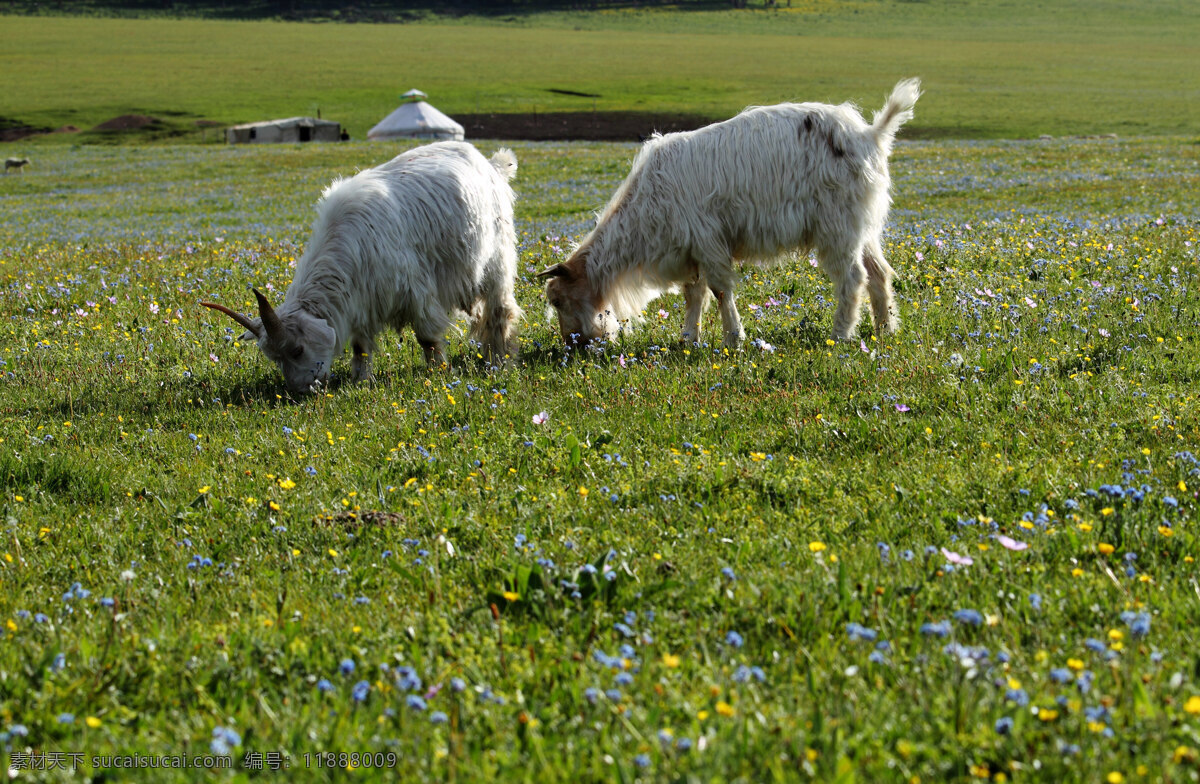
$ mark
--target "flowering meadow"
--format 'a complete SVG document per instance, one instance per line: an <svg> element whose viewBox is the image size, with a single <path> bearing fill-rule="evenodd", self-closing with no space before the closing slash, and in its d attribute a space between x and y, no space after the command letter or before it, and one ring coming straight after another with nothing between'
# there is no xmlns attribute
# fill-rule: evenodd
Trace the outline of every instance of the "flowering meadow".
<svg viewBox="0 0 1200 784"><path fill-rule="evenodd" d="M451 335L451 368L428 372L411 334L382 336L374 382L352 386L344 358L327 393L292 401L276 369L203 299L253 311L252 284L281 300L305 241L322 186L399 151L380 144L269 148L44 146L25 174L0 177L0 625L0 752L19 777L74 781L114 765L92 755L213 755L232 759L217 780L594 781L1191 781L1200 778L1199 564L1200 414L1200 147L1191 138L899 143L892 160L895 202L885 248L896 271L902 332L832 344L833 289L806 256L747 272L738 295L749 339L743 351L680 344L682 299L664 295L617 342L580 353L561 349L534 273L566 256L625 172L636 148L617 144L518 144L519 300L526 311L519 364L489 370L461 334ZM196 771L122 770L116 780L195 780ZM83 756L57 769L24 770L60 752ZM720 335L714 308L705 334Z"/></svg>

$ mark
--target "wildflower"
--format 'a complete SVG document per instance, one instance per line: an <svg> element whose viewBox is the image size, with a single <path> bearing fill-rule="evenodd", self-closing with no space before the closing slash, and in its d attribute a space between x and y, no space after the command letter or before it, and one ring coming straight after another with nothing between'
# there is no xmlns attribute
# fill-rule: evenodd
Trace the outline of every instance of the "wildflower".
<svg viewBox="0 0 1200 784"><path fill-rule="evenodd" d="M317 682L316 687L321 693L332 693L336 688L328 679L322 678Z"/></svg>
<svg viewBox="0 0 1200 784"><path fill-rule="evenodd" d="M1042 607L1042 598L1039 594L1035 593L1028 596L1029 602L1033 610L1040 611Z"/></svg>
<svg viewBox="0 0 1200 784"><path fill-rule="evenodd" d="M361 680L352 687L351 695L354 702L362 702L366 700L371 688L369 682L365 680Z"/></svg>
<svg viewBox="0 0 1200 784"><path fill-rule="evenodd" d="M961 609L953 613L953 618L961 624L973 626L978 626L982 624L983 620L981 613L973 609Z"/></svg>
<svg viewBox="0 0 1200 784"><path fill-rule="evenodd" d="M741 648L744 643L743 637L737 632L730 630L725 637L725 643L734 648Z"/></svg>
<svg viewBox="0 0 1200 784"><path fill-rule="evenodd" d="M651 761L648 755L644 753L637 755L634 759L634 764L640 768L650 767Z"/></svg>
<svg viewBox="0 0 1200 784"><path fill-rule="evenodd" d="M356 668L355 662L351 659L348 658L343 660L339 663L339 671L344 675L352 674Z"/></svg>
<svg viewBox="0 0 1200 784"><path fill-rule="evenodd" d="M997 734L1002 735L1007 735L1011 732L1014 723L1012 717L1002 717L995 722L994 729Z"/></svg>
<svg viewBox="0 0 1200 784"><path fill-rule="evenodd" d="M951 629L949 622L945 621L934 623L925 623L920 628L920 633L925 636L933 636L943 638L949 636Z"/></svg>
<svg viewBox="0 0 1200 784"><path fill-rule="evenodd" d="M542 411L532 416L532 423L536 425L544 425L548 421L549 417L548 412Z"/></svg>
<svg viewBox="0 0 1200 784"><path fill-rule="evenodd" d="M826 545L819 541L810 542L808 546L811 552L816 553L820 553L826 549Z"/></svg>
<svg viewBox="0 0 1200 784"><path fill-rule="evenodd" d="M218 726L213 729L210 747L213 754L220 756L227 756L231 753L232 749L241 745L242 741L241 735L231 728Z"/></svg>
<svg viewBox="0 0 1200 784"><path fill-rule="evenodd" d="M447 714L441 711L433 711L429 717L430 723L435 724L444 724L448 723L448 718Z"/></svg>
<svg viewBox="0 0 1200 784"><path fill-rule="evenodd" d="M1194 715L1200 715L1200 695L1193 695L1185 702L1184 707L1185 712Z"/></svg>
<svg viewBox="0 0 1200 784"><path fill-rule="evenodd" d="M952 564L964 566L968 566L973 564L973 560L971 557L958 554L943 547L940 551L945 558Z"/></svg>
<svg viewBox="0 0 1200 784"><path fill-rule="evenodd" d="M727 718L735 715L736 711L729 703L722 701L718 701L716 708L718 714Z"/></svg>
<svg viewBox="0 0 1200 784"><path fill-rule="evenodd" d="M1115 549L1113 545L1106 543L1098 543L1098 550L1101 554L1105 555L1109 555L1113 553Z"/></svg>
<svg viewBox="0 0 1200 784"><path fill-rule="evenodd" d="M995 538L997 542L1007 549L1014 551L1021 551L1028 548L1029 544L1025 542L1021 542L999 533Z"/></svg>
<svg viewBox="0 0 1200 784"><path fill-rule="evenodd" d="M426 701L421 697L412 693L406 699L406 704L408 708L418 711L424 711L427 707Z"/></svg>

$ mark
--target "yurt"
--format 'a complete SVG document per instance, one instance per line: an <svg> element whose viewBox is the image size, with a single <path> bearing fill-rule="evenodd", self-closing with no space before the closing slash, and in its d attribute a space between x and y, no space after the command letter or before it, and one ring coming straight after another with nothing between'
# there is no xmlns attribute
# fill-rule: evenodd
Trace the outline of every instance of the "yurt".
<svg viewBox="0 0 1200 784"><path fill-rule="evenodd" d="M414 89L409 91L401 96L402 104L368 132L367 138L373 140L404 139L443 140L463 140L465 131L462 126L425 101L426 94Z"/></svg>

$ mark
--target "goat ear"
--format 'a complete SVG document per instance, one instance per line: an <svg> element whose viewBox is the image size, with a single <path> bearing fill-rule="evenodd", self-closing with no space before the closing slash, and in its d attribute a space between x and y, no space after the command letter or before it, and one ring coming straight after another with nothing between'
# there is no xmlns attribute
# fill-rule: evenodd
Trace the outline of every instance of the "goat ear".
<svg viewBox="0 0 1200 784"><path fill-rule="evenodd" d="M560 263L552 266L538 273L536 277L541 278L570 277L571 272L564 264Z"/></svg>

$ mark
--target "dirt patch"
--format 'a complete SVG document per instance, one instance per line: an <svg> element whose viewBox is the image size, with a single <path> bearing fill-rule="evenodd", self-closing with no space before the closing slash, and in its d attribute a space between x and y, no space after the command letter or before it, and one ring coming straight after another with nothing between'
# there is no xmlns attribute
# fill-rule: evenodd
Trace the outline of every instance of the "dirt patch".
<svg viewBox="0 0 1200 784"><path fill-rule="evenodd" d="M557 140L625 141L641 141L656 131L663 133L692 130L711 123L712 119L697 115L667 114L636 112L553 112L518 114L461 114L453 116L464 128L467 138L483 138L544 141Z"/></svg>
<svg viewBox="0 0 1200 784"><path fill-rule="evenodd" d="M0 117L0 142L9 142L18 141L27 137L48 132L49 128L36 127L12 118Z"/></svg>
<svg viewBox="0 0 1200 784"><path fill-rule="evenodd" d="M95 126L91 130L95 132L115 132L138 131L151 126L161 126L164 121L155 117L142 115L130 114L114 118Z"/></svg>
<svg viewBox="0 0 1200 784"><path fill-rule="evenodd" d="M77 133L80 129L75 126L67 124L69 125L64 125L52 131L54 133Z"/></svg>

